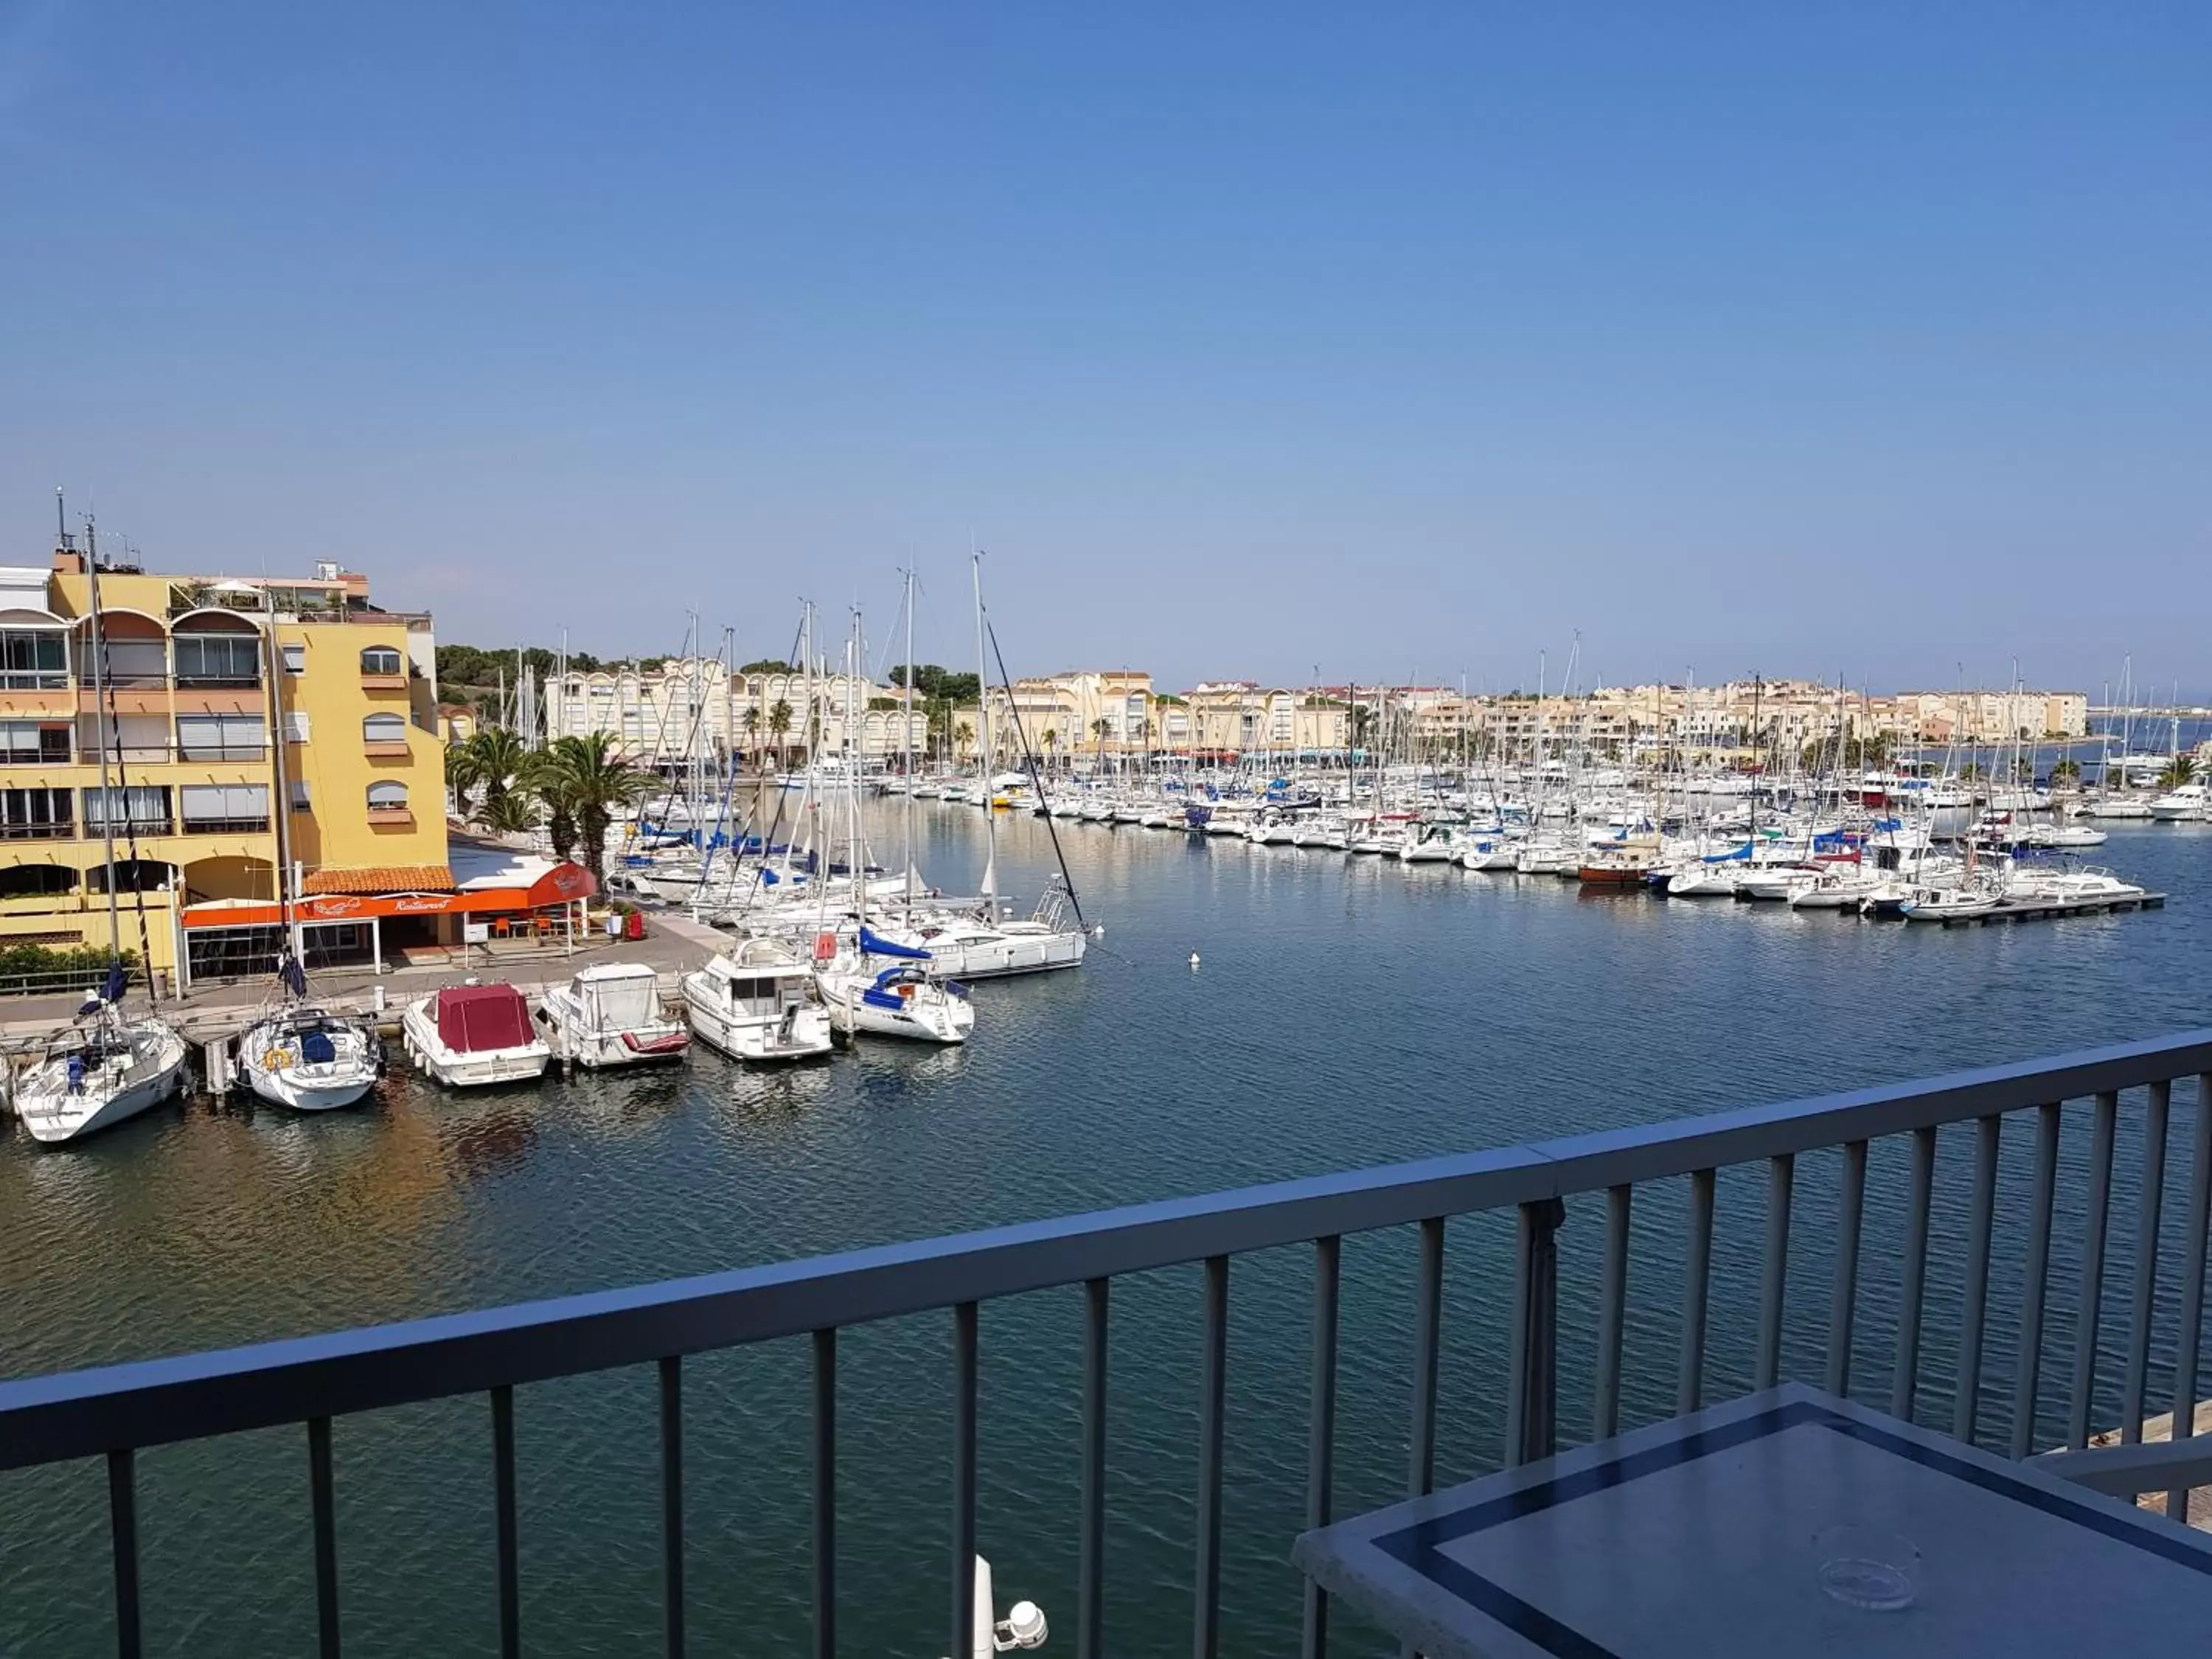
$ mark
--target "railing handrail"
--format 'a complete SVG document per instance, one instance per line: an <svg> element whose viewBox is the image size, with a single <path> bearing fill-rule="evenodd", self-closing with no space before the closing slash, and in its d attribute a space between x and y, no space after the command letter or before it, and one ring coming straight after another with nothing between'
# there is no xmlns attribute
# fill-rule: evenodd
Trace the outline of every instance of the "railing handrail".
<svg viewBox="0 0 2212 1659"><path fill-rule="evenodd" d="M1908 1082L1487 1151L1343 1172L653 1283L238 1347L0 1382L0 1470L332 1416L634 1364L1339 1236L1506 1207L1889 1136L2212 1071L2212 1029Z"/></svg>

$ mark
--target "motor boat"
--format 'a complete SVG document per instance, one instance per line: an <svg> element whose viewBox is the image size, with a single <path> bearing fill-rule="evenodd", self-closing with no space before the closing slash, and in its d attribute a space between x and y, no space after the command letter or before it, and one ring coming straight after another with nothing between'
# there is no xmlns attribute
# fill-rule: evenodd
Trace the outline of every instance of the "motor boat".
<svg viewBox="0 0 2212 1659"><path fill-rule="evenodd" d="M1449 826L1434 825L1417 829L1395 848L1395 856L1402 863L1452 863L1456 861L1456 852Z"/></svg>
<svg viewBox="0 0 2212 1659"><path fill-rule="evenodd" d="M765 1062L794 1060L830 1053L833 1042L828 1012L816 994L813 966L779 939L760 937L745 939L682 980L685 1017L692 1032L708 1046L739 1060Z"/></svg>
<svg viewBox="0 0 2212 1659"><path fill-rule="evenodd" d="M407 1006L402 1018L403 1045L410 1059L427 1075L447 1088L471 1087L537 1079L552 1058L550 1047L535 1034L525 997L513 984L495 983L446 987Z"/></svg>
<svg viewBox="0 0 2212 1659"><path fill-rule="evenodd" d="M660 997L658 972L646 963L610 963L592 965L578 972L565 987L547 989L536 1017L555 1055L593 1070L679 1060L689 1046L690 1033L670 1015Z"/></svg>
<svg viewBox="0 0 2212 1659"><path fill-rule="evenodd" d="M1516 851L1510 843L1492 839L1481 839L1467 843L1459 849L1458 860L1462 868L1471 871L1510 872L1516 868Z"/></svg>
<svg viewBox="0 0 2212 1659"><path fill-rule="evenodd" d="M2158 822L2204 822L2212 819L2212 791L2203 783L2189 781L2149 802L2149 816Z"/></svg>
<svg viewBox="0 0 2212 1659"><path fill-rule="evenodd" d="M69 1142L129 1119L183 1093L186 1046L167 1023L153 1015L127 1018L119 1009L123 975L119 966L111 969L105 992L85 1003L72 1026L19 1081L15 1093L15 1110L34 1139L44 1143Z"/></svg>

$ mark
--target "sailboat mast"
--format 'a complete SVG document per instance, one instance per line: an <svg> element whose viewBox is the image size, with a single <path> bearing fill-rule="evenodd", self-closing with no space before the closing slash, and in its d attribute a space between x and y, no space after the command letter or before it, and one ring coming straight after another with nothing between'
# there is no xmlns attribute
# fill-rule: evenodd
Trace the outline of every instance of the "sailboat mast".
<svg viewBox="0 0 2212 1659"><path fill-rule="evenodd" d="M905 660L902 705L902 763L905 785L903 819L906 897L910 912L916 897L914 838L914 754L911 722L915 674L914 654L914 571L910 563L905 574Z"/></svg>
<svg viewBox="0 0 2212 1659"><path fill-rule="evenodd" d="M283 656L276 638L273 594L265 584L262 589L266 672L269 678L269 720L272 760L272 814L276 830L276 885L281 925L289 949L305 970L302 927L297 921L290 853L289 802L285 763L286 740L283 701Z"/></svg>
<svg viewBox="0 0 2212 1659"><path fill-rule="evenodd" d="M861 926L865 927L866 888L863 866L859 750L856 743L858 714L854 702L856 684L865 656L860 610L854 610L852 640L848 647L842 746L849 812L848 869L854 892L856 912Z"/></svg>
<svg viewBox="0 0 2212 1659"><path fill-rule="evenodd" d="M88 515L86 521L88 588L94 696L96 711L95 729L100 738L99 764L106 892L112 958L119 958L119 918L116 887L114 829L115 803L110 784L108 747L116 717L105 694L106 680L104 624L100 608L95 524Z"/></svg>
<svg viewBox="0 0 2212 1659"><path fill-rule="evenodd" d="M981 587L981 551L971 552L972 584L974 595L978 671L979 730L982 759L981 766L981 800L986 828L987 857L983 888L991 921L996 921L998 914L995 859L995 824L991 782L992 751L988 705L988 667L985 647L984 610Z"/></svg>

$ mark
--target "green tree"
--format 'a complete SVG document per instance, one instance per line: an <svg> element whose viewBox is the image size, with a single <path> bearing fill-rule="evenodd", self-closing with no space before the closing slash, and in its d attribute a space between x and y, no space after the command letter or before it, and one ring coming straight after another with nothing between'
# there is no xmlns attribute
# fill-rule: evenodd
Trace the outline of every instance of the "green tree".
<svg viewBox="0 0 2212 1659"><path fill-rule="evenodd" d="M762 719L758 707L748 708L744 717L743 726L746 737L746 746L758 755L758 734L761 727Z"/></svg>
<svg viewBox="0 0 2212 1659"><path fill-rule="evenodd" d="M476 814L476 821L485 829L501 835L526 833L538 828L540 818L539 802L527 788L518 787L486 800Z"/></svg>
<svg viewBox="0 0 2212 1659"><path fill-rule="evenodd" d="M2077 781L2081 775L2081 767L2079 762L2069 757L2062 758L2054 763L2051 775L2054 783L2061 781Z"/></svg>
<svg viewBox="0 0 2212 1659"><path fill-rule="evenodd" d="M786 753L788 735L794 720L794 712L787 700L779 699L770 710L768 725L781 761L787 759Z"/></svg>
<svg viewBox="0 0 2212 1659"><path fill-rule="evenodd" d="M479 730L467 740L472 782L482 788L486 807L506 794L526 762L530 752L517 734L502 727L489 726Z"/></svg>
<svg viewBox="0 0 2212 1659"><path fill-rule="evenodd" d="M2161 772L2158 780L2159 787L2168 790L2177 789L2191 783L2195 779L2196 769L2193 756L2181 755L2174 757Z"/></svg>
<svg viewBox="0 0 2212 1659"><path fill-rule="evenodd" d="M969 722L963 720L958 723L953 732L956 756L964 760L968 751L973 748L975 738L974 729Z"/></svg>
<svg viewBox="0 0 2212 1659"><path fill-rule="evenodd" d="M1051 766L1054 755L1058 741L1057 728L1048 727L1042 733L1040 740L1048 770Z"/></svg>
<svg viewBox="0 0 2212 1659"><path fill-rule="evenodd" d="M617 813L642 798L654 786L652 775L624 762L607 733L559 738L532 759L529 787L551 806L556 802L574 820L583 863L603 888L606 835Z"/></svg>

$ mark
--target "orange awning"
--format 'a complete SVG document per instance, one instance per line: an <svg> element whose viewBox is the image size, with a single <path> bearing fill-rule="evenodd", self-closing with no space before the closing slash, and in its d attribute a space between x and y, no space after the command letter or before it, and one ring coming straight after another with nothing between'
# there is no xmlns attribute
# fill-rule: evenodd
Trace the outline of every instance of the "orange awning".
<svg viewBox="0 0 2212 1659"><path fill-rule="evenodd" d="M529 911L595 896L599 888L589 872L573 861L558 864L527 887L507 887L462 892L321 895L304 897L292 908L292 918L306 923L345 921L374 918ZM213 904L186 908L181 919L187 928L230 927L281 925L285 919L282 908L272 902L258 904Z"/></svg>

